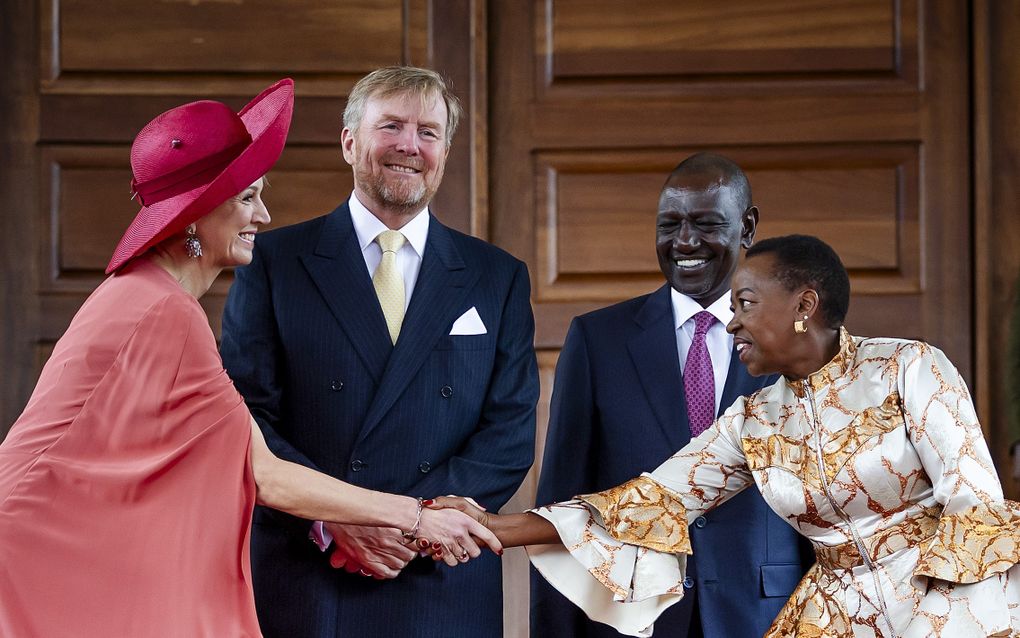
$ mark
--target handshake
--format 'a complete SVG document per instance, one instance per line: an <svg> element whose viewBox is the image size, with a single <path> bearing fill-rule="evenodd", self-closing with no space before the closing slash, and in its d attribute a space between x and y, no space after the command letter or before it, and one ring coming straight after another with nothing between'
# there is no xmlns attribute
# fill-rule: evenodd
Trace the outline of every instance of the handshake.
<svg viewBox="0 0 1020 638"><path fill-rule="evenodd" d="M414 526L406 533L395 527L377 527L331 523L322 523L334 543L330 561L332 567L378 579L394 579L410 561L420 556L429 556L452 567L465 563L481 555L482 547L486 546L499 556L503 553L502 545L495 535L488 529L490 514L473 499L451 496L423 500L414 505L417 510Z"/></svg>

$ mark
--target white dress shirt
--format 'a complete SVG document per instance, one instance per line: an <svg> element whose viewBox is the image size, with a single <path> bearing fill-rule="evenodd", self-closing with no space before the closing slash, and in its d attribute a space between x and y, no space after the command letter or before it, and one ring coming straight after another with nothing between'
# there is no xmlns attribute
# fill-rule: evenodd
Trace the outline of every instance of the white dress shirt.
<svg viewBox="0 0 1020 638"><path fill-rule="evenodd" d="M706 343L713 367L715 390L715 414L718 415L733 348L733 336L726 332L725 326L733 319L733 313L730 309L730 290L726 291L721 297L705 308L691 298L671 288L671 297L677 346L681 372L685 369L687 356L693 340L695 331L694 315L703 310L710 312L718 321L713 323L706 334Z"/></svg>
<svg viewBox="0 0 1020 638"><path fill-rule="evenodd" d="M429 225L428 207L425 207L399 230L407 240L396 255L397 266L403 275L405 294L405 312L408 307L424 255ZM382 249L375 240L377 236L389 228L361 203L356 194L352 193L348 203L353 224L370 277L373 276L382 258Z"/></svg>

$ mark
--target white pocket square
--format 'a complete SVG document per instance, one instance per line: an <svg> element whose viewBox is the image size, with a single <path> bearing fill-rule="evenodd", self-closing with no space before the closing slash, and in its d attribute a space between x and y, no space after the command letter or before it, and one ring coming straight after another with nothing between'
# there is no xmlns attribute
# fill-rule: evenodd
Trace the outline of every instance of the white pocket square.
<svg viewBox="0 0 1020 638"><path fill-rule="evenodd" d="M466 335L480 335L487 334L487 330L478 313L475 307L472 307L460 316L453 324L450 333L451 336Z"/></svg>

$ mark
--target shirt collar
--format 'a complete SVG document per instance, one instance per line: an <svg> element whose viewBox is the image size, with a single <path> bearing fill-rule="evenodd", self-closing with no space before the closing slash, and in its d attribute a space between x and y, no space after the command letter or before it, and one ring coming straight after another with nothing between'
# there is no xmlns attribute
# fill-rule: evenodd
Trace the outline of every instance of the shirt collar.
<svg viewBox="0 0 1020 638"><path fill-rule="evenodd" d="M358 198L356 193L352 192L348 203L354 228L362 251L366 249L376 238L380 233L388 229ZM399 230L405 237L408 242L421 259L424 255L425 246L428 234L429 222L429 211L427 205Z"/></svg>
<svg viewBox="0 0 1020 638"><path fill-rule="evenodd" d="M730 308L730 291L728 290L708 307L704 308L696 301L690 297L679 292L671 287L670 291L673 310L675 329L678 329L700 311L707 310L725 327L733 318L733 313Z"/></svg>
<svg viewBox="0 0 1020 638"><path fill-rule="evenodd" d="M817 371L809 375L806 380L794 381L784 378L787 384L799 398L803 398L805 394L805 386L810 385L813 391L819 391L831 384L847 373L855 359L857 348L856 341L843 326L839 328L840 341L840 350L827 364Z"/></svg>

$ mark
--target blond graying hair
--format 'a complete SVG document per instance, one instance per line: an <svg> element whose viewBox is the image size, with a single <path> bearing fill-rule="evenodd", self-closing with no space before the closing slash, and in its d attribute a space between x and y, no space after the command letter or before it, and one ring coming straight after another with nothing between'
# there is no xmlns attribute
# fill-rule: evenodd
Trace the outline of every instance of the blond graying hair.
<svg viewBox="0 0 1020 638"><path fill-rule="evenodd" d="M370 73L357 82L349 94L343 117L344 126L356 133L365 113L366 105L369 99L375 97L384 98L400 94L409 94L418 96L424 104L437 96L442 98L447 108L447 118L445 135L447 147L452 142L462 111L458 98L450 91L441 75L433 70L408 66L391 66L378 69Z"/></svg>

